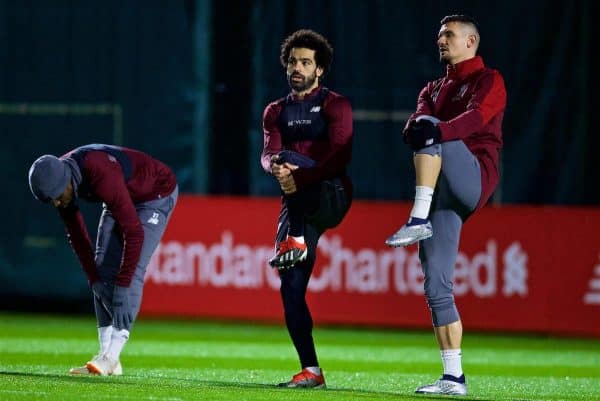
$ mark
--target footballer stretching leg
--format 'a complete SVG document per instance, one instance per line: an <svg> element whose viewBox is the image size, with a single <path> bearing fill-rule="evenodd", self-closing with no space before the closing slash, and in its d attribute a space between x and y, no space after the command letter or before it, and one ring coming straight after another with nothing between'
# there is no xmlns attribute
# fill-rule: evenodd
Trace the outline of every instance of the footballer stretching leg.
<svg viewBox="0 0 600 401"><path fill-rule="evenodd" d="M157 247L176 204L178 193L176 178L171 169L163 163L142 152L133 149L103 144L89 144L74 149L60 157L52 155L42 155L31 165L29 172L29 186L34 197L40 201L54 206L64 224L70 244L78 258L92 291L97 321L100 346L99 353L83 366L71 369L70 374L122 375L120 354L127 341L141 303L145 271L152 254ZM96 247L92 243L79 204L83 200L102 204L103 210L98 229Z"/></svg>

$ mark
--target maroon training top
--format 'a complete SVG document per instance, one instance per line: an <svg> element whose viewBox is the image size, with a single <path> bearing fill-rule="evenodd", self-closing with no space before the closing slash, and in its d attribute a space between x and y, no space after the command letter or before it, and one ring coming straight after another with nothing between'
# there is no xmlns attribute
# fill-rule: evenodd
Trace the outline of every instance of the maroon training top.
<svg viewBox="0 0 600 401"><path fill-rule="evenodd" d="M503 78L497 70L486 68L481 57L477 56L452 66L448 64L446 76L428 83L420 93L416 111L409 119L407 124L421 115L430 115L442 120L438 125L441 131L441 141L462 140L470 151L476 156L480 164L481 172L482 192L477 208L484 206L498 184L499 176L498 165L499 151L503 145L501 126L506 105L506 92Z"/></svg>
<svg viewBox="0 0 600 401"><path fill-rule="evenodd" d="M129 159L131 163L130 178L126 181L121 165L112 155L104 151L94 150L85 153L79 163L82 179L79 188L86 188L85 194L78 190L78 196L83 199L105 203L118 225L122 237L123 253L120 269L116 279L116 285L129 287L140 256L144 237L143 229L134 204L169 196L176 187L176 178L172 170L163 163L139 151L126 148L119 148ZM69 240L91 284L98 279L94 257L94 250L82 216L74 201L67 207L58 211L64 222ZM71 151L62 157L62 160L71 156Z"/></svg>
<svg viewBox="0 0 600 401"><path fill-rule="evenodd" d="M343 182L347 192L351 194L351 184L349 178L345 175L346 167L350 162L352 149L352 110L349 100L341 95L332 91L328 91L320 111L327 124L328 141L317 141L309 140L299 141L286 145L285 149L294 151L304 155L316 161L316 166L309 168L300 168L291 172L298 190L324 180L337 177L344 178ZM270 161L272 156L284 149L279 125L279 117L285 97L271 103L264 109L263 118L264 146L261 158L262 167L267 173L271 173ZM319 86L301 99L294 96L292 101L299 102L307 101L312 97L317 96L321 87Z"/></svg>

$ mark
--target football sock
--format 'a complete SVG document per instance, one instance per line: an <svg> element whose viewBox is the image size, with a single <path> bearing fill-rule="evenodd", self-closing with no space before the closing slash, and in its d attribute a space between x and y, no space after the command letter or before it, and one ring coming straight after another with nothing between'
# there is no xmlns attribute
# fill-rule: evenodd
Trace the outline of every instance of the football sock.
<svg viewBox="0 0 600 401"><path fill-rule="evenodd" d="M452 376L452 375L445 374L442 376L442 380L447 380L459 383L464 384L466 383L466 379L464 375L464 374L459 377Z"/></svg>
<svg viewBox="0 0 600 401"><path fill-rule="evenodd" d="M118 360L121 352L129 337L129 331L125 329L119 330L115 329L112 334L110 347L109 348L108 353L111 359Z"/></svg>
<svg viewBox="0 0 600 401"><path fill-rule="evenodd" d="M98 327L98 334L100 346L100 354L107 352L110 347L111 339L113 330L113 326L111 324L110 326Z"/></svg>
<svg viewBox="0 0 600 401"><path fill-rule="evenodd" d="M462 360L461 349L448 349L446 350L441 350L441 355L443 366L444 371L444 375L450 375L456 378L460 378L463 374L462 367Z"/></svg>
<svg viewBox="0 0 600 401"><path fill-rule="evenodd" d="M428 220L427 219L423 219L411 216L408 221L406 225L409 226L417 225L426 224Z"/></svg>
<svg viewBox="0 0 600 401"><path fill-rule="evenodd" d="M312 367L308 367L304 368L306 369L310 372L318 376L319 375L321 375L321 371L320 367L316 366L310 366Z"/></svg>
<svg viewBox="0 0 600 401"><path fill-rule="evenodd" d="M415 191L415 198L412 210L411 211L410 216L414 218L425 219L428 217L434 191L433 189L425 186L416 186Z"/></svg>

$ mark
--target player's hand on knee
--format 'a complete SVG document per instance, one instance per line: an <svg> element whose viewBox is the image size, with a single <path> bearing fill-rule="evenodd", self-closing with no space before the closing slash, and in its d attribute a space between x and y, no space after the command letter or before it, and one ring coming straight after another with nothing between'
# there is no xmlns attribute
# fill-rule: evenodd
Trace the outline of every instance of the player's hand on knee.
<svg viewBox="0 0 600 401"><path fill-rule="evenodd" d="M405 143L409 144L415 151L441 142L441 131L439 127L431 121L424 119L422 119L409 126L405 131L404 135Z"/></svg>
<svg viewBox="0 0 600 401"><path fill-rule="evenodd" d="M101 281L97 281L92 284L92 291L95 297L102 303L106 304L110 304L112 296L113 289L111 284Z"/></svg>
<svg viewBox="0 0 600 401"><path fill-rule="evenodd" d="M130 289L127 287L123 287L115 284L113 295L113 325L118 329L129 329L133 320L133 313L130 307L129 302L129 293Z"/></svg>
<svg viewBox="0 0 600 401"><path fill-rule="evenodd" d="M408 122L406 126L403 130L402 132L403 136L403 142L408 145L410 145L410 141L409 132L414 126L416 122L417 121L413 119Z"/></svg>

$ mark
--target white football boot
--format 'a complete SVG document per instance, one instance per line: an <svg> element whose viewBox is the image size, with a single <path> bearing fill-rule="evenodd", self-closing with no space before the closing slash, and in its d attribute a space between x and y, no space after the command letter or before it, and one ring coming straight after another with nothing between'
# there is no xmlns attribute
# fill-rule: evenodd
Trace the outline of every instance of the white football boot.
<svg viewBox="0 0 600 401"><path fill-rule="evenodd" d="M94 357L91 361L87 362L86 367L88 371L92 374L104 376L111 375L117 376L122 375L122 367L120 361L112 359L108 354L101 354Z"/></svg>
<svg viewBox="0 0 600 401"><path fill-rule="evenodd" d="M414 393L429 394L454 395L467 395L467 389L466 382L462 383L452 380L448 380L443 377L432 384L422 386L416 389ZM462 377L464 381L464 376L462 376Z"/></svg>
<svg viewBox="0 0 600 401"><path fill-rule="evenodd" d="M90 375L94 374L92 373L88 370L86 365L83 365L85 366L71 368L69 371L69 374L76 375Z"/></svg>
<svg viewBox="0 0 600 401"><path fill-rule="evenodd" d="M385 242L386 245L393 247L407 246L431 237L433 233L431 222L427 221L426 223L414 225L404 225L396 232L388 238Z"/></svg>
<svg viewBox="0 0 600 401"><path fill-rule="evenodd" d="M89 371L87 367L87 362L86 365L78 367L71 368L69 371L69 374L76 375L94 375L96 374L90 371ZM100 354L98 354L93 357L91 361L93 361L100 357Z"/></svg>

